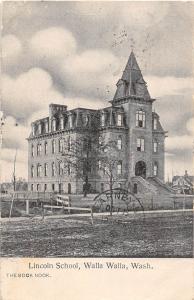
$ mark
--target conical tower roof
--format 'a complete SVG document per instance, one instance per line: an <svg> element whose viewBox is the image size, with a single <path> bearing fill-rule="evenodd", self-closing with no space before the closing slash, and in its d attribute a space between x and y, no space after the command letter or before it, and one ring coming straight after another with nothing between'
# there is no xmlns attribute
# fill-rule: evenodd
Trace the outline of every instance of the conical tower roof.
<svg viewBox="0 0 194 300"><path fill-rule="evenodd" d="M150 98L149 92L148 92L146 83L143 77L133 51L132 51L130 55L126 66L123 72L122 78L118 81L117 85L117 89L114 98L114 100L125 97L132 96L140 97L146 99L144 100L149 100Z"/></svg>

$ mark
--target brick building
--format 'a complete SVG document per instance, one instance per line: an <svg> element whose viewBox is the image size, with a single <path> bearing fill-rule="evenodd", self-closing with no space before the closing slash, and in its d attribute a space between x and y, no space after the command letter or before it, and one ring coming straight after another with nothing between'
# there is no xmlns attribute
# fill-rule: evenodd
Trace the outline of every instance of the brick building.
<svg viewBox="0 0 194 300"><path fill-rule="evenodd" d="M29 190L38 191L62 191L66 193L81 193L83 190L83 180L77 178L72 174L62 174L56 166L56 159L61 154L64 141L77 140L86 134L89 130L93 130L93 135L106 138L108 137L117 142L119 161L115 172L119 172L120 175L116 186L126 186L132 183L136 184L138 178L145 183L150 178L157 177L161 182L164 178L164 146L165 132L160 124L159 115L152 111L152 105L155 100L150 97L147 87L133 52L132 52L122 75L118 82L115 95L109 106L103 109L95 110L84 108L79 108L68 110L66 105L50 104L49 109L49 116L43 119L32 122L32 130L28 139L29 146L28 175ZM104 189L108 188L106 176L101 171L94 167L91 172L89 181L93 190L100 192Z"/></svg>

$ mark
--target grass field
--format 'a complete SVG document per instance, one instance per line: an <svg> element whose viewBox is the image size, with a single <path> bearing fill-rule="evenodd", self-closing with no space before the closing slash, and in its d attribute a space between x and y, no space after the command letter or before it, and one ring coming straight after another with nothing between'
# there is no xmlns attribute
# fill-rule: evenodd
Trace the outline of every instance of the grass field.
<svg viewBox="0 0 194 300"><path fill-rule="evenodd" d="M1 239L2 243L1 252L1 256L14 257L193 257L193 212L181 212L177 213L173 212L168 213L162 212L162 213L146 215L144 219L143 216L113 216L112 221L103 220L99 216L94 218L94 223L92 226L89 217L79 216L73 216L57 218L48 218L43 221L39 219L12 220L11 222L3 221L1 225Z"/></svg>

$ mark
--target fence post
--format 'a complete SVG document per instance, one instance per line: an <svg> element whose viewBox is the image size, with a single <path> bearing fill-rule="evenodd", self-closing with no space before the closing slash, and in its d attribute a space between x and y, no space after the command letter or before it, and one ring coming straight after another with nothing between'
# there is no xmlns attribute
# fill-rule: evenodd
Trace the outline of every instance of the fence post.
<svg viewBox="0 0 194 300"><path fill-rule="evenodd" d="M91 220L92 226L94 224L93 215L93 210L91 206Z"/></svg>

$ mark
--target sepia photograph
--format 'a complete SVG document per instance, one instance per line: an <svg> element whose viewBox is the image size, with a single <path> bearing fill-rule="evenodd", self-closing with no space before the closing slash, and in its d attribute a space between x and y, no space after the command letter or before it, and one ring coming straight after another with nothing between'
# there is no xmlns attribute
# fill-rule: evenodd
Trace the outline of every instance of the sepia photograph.
<svg viewBox="0 0 194 300"><path fill-rule="evenodd" d="M0 193L1 199L1 257L8 258L193 258L193 209L194 187L193 148L194 139L193 90L193 2L163 1L90 2L58 1L6 1L2 3L1 60L1 175ZM151 269L149 264L134 264L134 268ZM31 262L31 269L38 267Z"/></svg>

